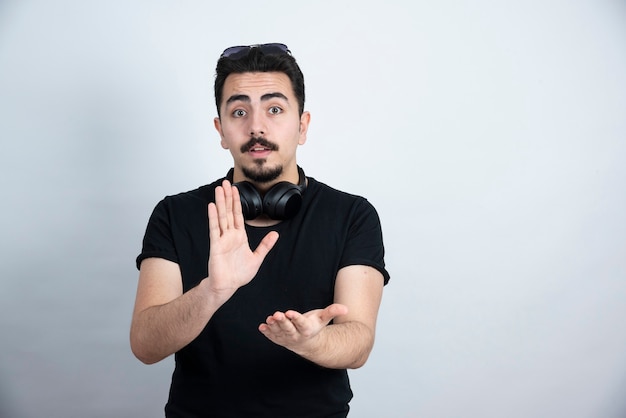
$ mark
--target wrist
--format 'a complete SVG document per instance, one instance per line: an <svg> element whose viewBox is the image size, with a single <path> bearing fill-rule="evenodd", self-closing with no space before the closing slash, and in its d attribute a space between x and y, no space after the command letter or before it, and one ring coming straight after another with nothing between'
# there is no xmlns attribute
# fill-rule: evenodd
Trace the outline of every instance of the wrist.
<svg viewBox="0 0 626 418"><path fill-rule="evenodd" d="M237 289L216 289L213 285L209 277L207 277L201 281L198 287L201 292L205 297L207 302L207 306L214 307L214 310L216 310L228 300L230 299Z"/></svg>

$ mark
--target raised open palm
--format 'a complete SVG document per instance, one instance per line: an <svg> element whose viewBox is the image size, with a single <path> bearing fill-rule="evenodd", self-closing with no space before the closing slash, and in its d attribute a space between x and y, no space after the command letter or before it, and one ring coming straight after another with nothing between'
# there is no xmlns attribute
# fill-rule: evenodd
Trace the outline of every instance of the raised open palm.
<svg viewBox="0 0 626 418"><path fill-rule="evenodd" d="M228 180L224 180L222 186L218 186L215 191L215 203L210 203L208 207L210 247L208 270L211 289L218 294L228 298L240 287L250 282L258 271L264 259L275 244L278 238L278 233L274 231L269 232L253 252L249 246L238 189L232 186Z"/></svg>

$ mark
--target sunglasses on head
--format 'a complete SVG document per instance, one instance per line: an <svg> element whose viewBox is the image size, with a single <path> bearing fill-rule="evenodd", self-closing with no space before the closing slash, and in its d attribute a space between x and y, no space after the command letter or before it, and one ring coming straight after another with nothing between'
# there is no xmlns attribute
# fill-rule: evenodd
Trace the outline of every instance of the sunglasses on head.
<svg viewBox="0 0 626 418"><path fill-rule="evenodd" d="M281 43L269 43L267 44L260 44L245 46L236 46L230 47L224 50L220 57L221 58L226 58L234 60L244 57L252 48L258 48L262 52L267 55L271 54L276 55L291 55L290 51L286 45Z"/></svg>

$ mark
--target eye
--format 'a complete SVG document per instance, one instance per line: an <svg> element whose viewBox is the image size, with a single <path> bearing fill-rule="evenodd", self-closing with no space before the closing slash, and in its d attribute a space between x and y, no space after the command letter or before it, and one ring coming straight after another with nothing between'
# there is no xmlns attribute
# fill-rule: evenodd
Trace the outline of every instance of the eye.
<svg viewBox="0 0 626 418"><path fill-rule="evenodd" d="M282 108L281 108L277 106L273 106L269 108L269 113L273 115L279 114L283 112Z"/></svg>
<svg viewBox="0 0 626 418"><path fill-rule="evenodd" d="M245 111L241 109L236 109L236 110L232 112L233 117L238 118L240 118L246 115L246 111Z"/></svg>

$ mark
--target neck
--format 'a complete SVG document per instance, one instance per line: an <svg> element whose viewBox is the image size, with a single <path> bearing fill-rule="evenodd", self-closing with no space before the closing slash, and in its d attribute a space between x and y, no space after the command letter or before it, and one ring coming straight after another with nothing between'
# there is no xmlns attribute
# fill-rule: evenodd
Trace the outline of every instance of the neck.
<svg viewBox="0 0 626 418"><path fill-rule="evenodd" d="M234 167L232 174L232 183L236 183L245 181L251 183L261 195L263 195L276 184L282 182L288 182L297 185L300 183L300 173L297 165L292 168L284 169L278 177L268 182L260 182L250 178L248 178L240 167Z"/></svg>
<svg viewBox="0 0 626 418"><path fill-rule="evenodd" d="M278 220L274 220L268 217L268 216L264 214L254 219L250 220L246 220L245 223L250 226L257 227L268 227L276 225L282 221Z"/></svg>

